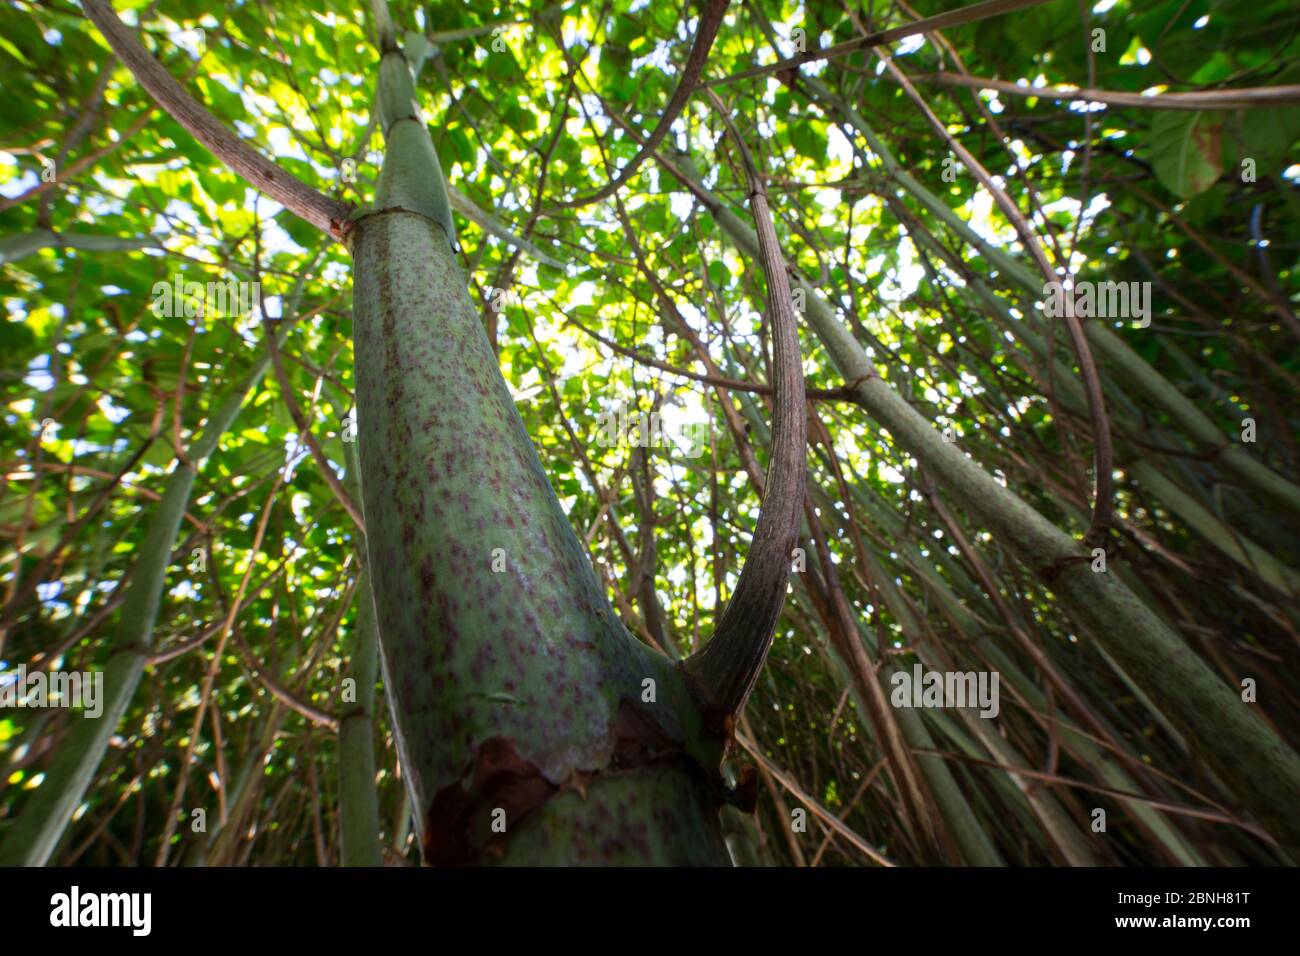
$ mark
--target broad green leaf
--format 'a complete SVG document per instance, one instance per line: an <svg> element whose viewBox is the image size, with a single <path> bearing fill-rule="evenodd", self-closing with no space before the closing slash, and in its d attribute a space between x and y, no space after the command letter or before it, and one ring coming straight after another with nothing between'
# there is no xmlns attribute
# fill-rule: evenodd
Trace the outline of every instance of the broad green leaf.
<svg viewBox="0 0 1300 956"><path fill-rule="evenodd" d="M1153 168L1162 184L1181 198L1191 198L1209 189L1223 172L1221 157L1221 139L1223 132L1223 118L1212 113L1170 110L1157 113L1151 127L1150 148Z"/></svg>

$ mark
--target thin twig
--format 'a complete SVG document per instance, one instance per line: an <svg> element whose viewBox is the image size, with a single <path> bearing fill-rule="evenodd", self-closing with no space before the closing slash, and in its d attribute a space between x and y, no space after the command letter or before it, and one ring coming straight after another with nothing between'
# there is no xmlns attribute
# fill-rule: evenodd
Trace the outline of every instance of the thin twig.
<svg viewBox="0 0 1300 956"><path fill-rule="evenodd" d="M971 88L979 90L988 89L1020 96L1059 100L1105 103L1109 105L1158 110L1230 110L1285 106L1300 103L1300 85L1289 85L1189 92L1163 92L1153 95L1067 86L1036 86L1001 80L940 71L934 73L912 75L914 81Z"/></svg>
<svg viewBox="0 0 1300 956"><path fill-rule="evenodd" d="M1043 4L1049 0L988 0L979 3L821 49L808 51L774 63L750 69L705 83L705 87L717 87L753 77L796 70L804 65L895 42L918 34L969 23Z"/></svg>

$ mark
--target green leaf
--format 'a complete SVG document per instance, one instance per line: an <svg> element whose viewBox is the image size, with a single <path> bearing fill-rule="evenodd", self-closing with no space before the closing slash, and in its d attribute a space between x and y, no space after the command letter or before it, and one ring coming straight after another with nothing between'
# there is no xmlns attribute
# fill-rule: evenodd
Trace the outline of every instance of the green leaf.
<svg viewBox="0 0 1300 956"><path fill-rule="evenodd" d="M1300 108L1295 106L1247 110L1242 121L1242 136L1246 153L1241 159L1250 158L1255 160L1257 175L1279 171L1285 166L1290 149L1300 138ZM1300 66L1295 66L1278 75L1274 81L1275 85L1295 84L1300 81Z"/></svg>
<svg viewBox="0 0 1300 956"><path fill-rule="evenodd" d="M1221 148L1223 121L1221 116L1204 112L1165 111L1156 114L1151 126L1151 162L1160 182L1181 198L1189 199L1209 189L1222 173Z"/></svg>
<svg viewBox="0 0 1300 956"><path fill-rule="evenodd" d="M825 158L827 150L827 140L825 134L811 123L801 122L792 126L790 132L792 142L802 155L809 158L821 160Z"/></svg>

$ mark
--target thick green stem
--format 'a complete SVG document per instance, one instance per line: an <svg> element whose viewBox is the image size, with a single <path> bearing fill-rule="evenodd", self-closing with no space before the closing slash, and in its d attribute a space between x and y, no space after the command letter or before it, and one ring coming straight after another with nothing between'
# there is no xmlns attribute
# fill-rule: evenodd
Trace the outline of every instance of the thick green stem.
<svg viewBox="0 0 1300 956"><path fill-rule="evenodd" d="M383 58L380 89L388 147L372 213L357 218L348 237L354 260L354 316L359 442L369 565L378 621L384 678L404 776L418 820L426 862L727 863L718 817L705 784L707 768L716 768L721 743L707 740L679 669L629 635L607 604L602 588L546 477L507 387L451 251L445 216L448 200L427 129L411 109L405 62L390 49Z"/></svg>
<svg viewBox="0 0 1300 956"><path fill-rule="evenodd" d="M405 779L422 825L426 859L446 863L476 858L492 837L493 810L506 811L508 861L587 860L603 844L560 843L555 816L571 818L575 834L602 830L598 805L615 812L607 819L612 846L623 846L637 792L609 770L627 723L685 744L693 711L678 670L629 636L613 613L545 475L509 393L440 226L417 213L393 210L362 219L353 230L358 425L369 554L385 673ZM646 840L681 862L726 861L715 813L707 808L684 762L652 773L677 810L654 816L642 801L636 821L647 826ZM512 827L538 810L540 832L524 840ZM567 798L568 787L588 786L588 802ZM712 829L715 841L687 842L685 835ZM654 703L642 700L645 680L654 680Z"/></svg>

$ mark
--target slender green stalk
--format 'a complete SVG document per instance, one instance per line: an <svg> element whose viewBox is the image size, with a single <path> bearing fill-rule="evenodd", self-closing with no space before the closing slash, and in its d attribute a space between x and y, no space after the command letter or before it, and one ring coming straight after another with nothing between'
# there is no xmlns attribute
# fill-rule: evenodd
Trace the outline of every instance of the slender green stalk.
<svg viewBox="0 0 1300 956"><path fill-rule="evenodd" d="M378 641L373 599L367 574L363 571L357 587L357 613L349 665L349 677L355 681L356 701L341 716L339 724L339 793L342 866L379 866L382 861L380 853L378 799L375 783L375 762L373 740L373 712L378 663Z"/></svg>
<svg viewBox="0 0 1300 956"><path fill-rule="evenodd" d="M1209 762L1260 822L1292 855L1300 851L1300 821L1288 810L1300 788L1300 758L1228 685L1113 574L1094 573L1077 543L986 472L956 444L945 440L938 430L879 377L865 352L815 288L797 274L791 283L805 292L808 323L845 379L854 383L861 406L946 489L953 499L988 528L1034 572L1051 581L1058 598L1188 736L1199 741ZM743 252L756 255L757 243L752 230L705 189L690 164L674 158L670 164L708 208L725 235ZM1267 766L1273 771L1262 775L1258 768Z"/></svg>
<svg viewBox="0 0 1300 956"><path fill-rule="evenodd" d="M92 252L129 251L162 247L160 237L149 236L139 237L124 237L68 232L57 233L48 229L39 229L31 232L0 237L0 265L16 262L46 248L59 249L73 249Z"/></svg>
<svg viewBox="0 0 1300 956"><path fill-rule="evenodd" d="M378 632L369 575L363 568L359 577L356 592L357 609L348 658L348 676L353 682L354 700L347 704L339 720L338 780L342 852L341 861L344 866L381 866L378 795L375 787L374 714L375 686L378 674ZM362 498L358 474L359 466L354 442L345 445L350 490L357 501Z"/></svg>
<svg viewBox="0 0 1300 956"><path fill-rule="evenodd" d="M1034 781L1009 769L1005 771L1024 795L1041 827L1069 866L1095 866L1102 862L1098 847L1090 844L1087 838L1050 790L1036 786ZM992 755L997 763L1009 768L1025 768L1025 763L1008 742L974 712L964 708L957 712L969 730Z"/></svg>
<svg viewBox="0 0 1300 956"><path fill-rule="evenodd" d="M243 378L226 390L213 405L204 428L178 461L150 518L117 626L110 643L111 653L104 667L104 705L101 717L77 721L62 742L41 784L28 800L0 849L0 865L43 865L48 861L103 758L110 738L117 730L140 681L154 641L154 628L175 542L199 468L214 451L271 365L269 352L263 352ZM311 258L286 300L284 317L296 315L308 277L316 260ZM289 326L283 322L277 336L282 340Z"/></svg>
<svg viewBox="0 0 1300 956"><path fill-rule="evenodd" d="M1107 326L1094 320L1084 326L1085 334L1100 355L1115 368L1126 388L1133 386L1164 411L1187 435L1217 453L1219 460L1242 481L1300 516L1300 487L1277 474L1245 452L1243 447L1228 440L1220 428ZM815 78L801 76L800 81L813 95L839 113L862 137L876 157L883 172L918 201L922 206L1028 295L1035 298L1041 296L1044 283L1041 277L1007 252L988 243L945 202L908 173L859 112ZM1037 313L1030 311L1028 322L1038 325Z"/></svg>
<svg viewBox="0 0 1300 956"><path fill-rule="evenodd" d="M1300 597L1300 575L1265 549L1232 529L1147 461L1136 461L1130 466L1133 474L1141 484L1147 487L1192 528L1243 567L1290 598Z"/></svg>
<svg viewBox="0 0 1300 956"><path fill-rule="evenodd" d="M76 720L58 750L40 786L32 794L0 849L0 865L44 865L49 859L104 756L111 736L116 733L139 683L154 640L154 628L174 545L199 466L210 456L270 364L269 355L260 357L250 372L216 404L201 435L186 450L184 461L179 459L152 514L130 582L118 625L110 642L111 653L103 669L105 701L99 718Z"/></svg>
<svg viewBox="0 0 1300 956"><path fill-rule="evenodd" d="M1002 866L1003 861L942 758L926 754L917 754L915 761L964 861L974 866ZM933 741L918 714L911 709L898 708L893 715L908 748L914 752L934 749ZM855 619L855 633L882 687L888 687L894 668L881 660L878 645L867 636L861 619ZM767 441L769 431L752 395L742 394L739 398L747 420L758 440ZM885 601L899 621L906 621L911 615L903 600L889 601L889 594L896 594L886 574L874 577L890 589ZM805 483L816 499L825 501L824 514L835 513L829 495L824 495L814 473L809 469ZM867 714L867 703L861 699L850 676L848 661L840 661L846 685L854 689L854 699L863 714ZM826 629L815 622L823 644L834 654ZM793 579L806 592L809 585L802 574ZM915 634L917 628L905 626L905 632Z"/></svg>

